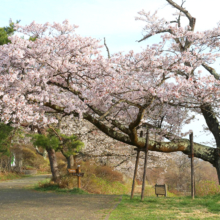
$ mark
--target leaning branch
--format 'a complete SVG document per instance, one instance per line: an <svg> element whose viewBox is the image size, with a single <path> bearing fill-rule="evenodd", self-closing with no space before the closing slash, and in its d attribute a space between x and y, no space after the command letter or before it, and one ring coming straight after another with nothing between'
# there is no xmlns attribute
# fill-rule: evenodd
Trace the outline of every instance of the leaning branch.
<svg viewBox="0 0 220 220"><path fill-rule="evenodd" d="M195 26L196 18L192 17L192 15L185 9L179 5L174 2L175 1L170 0L166 0L167 2L177 9L184 13L189 20L189 24L191 28L192 32L193 31Z"/></svg>
<svg viewBox="0 0 220 220"><path fill-rule="evenodd" d="M149 143L149 150L154 151L167 153L180 151L187 155L190 155L190 141L186 139L181 139L181 140L174 142L176 141L168 142L156 142L151 140ZM215 156L217 152L216 153L216 148L210 147L200 144L194 142L194 153L195 157L196 157L209 162L214 165L215 165ZM139 146L142 148L144 148L145 144L145 139L143 138L139 138L140 142L139 141Z"/></svg>
<svg viewBox="0 0 220 220"><path fill-rule="evenodd" d="M204 63L202 65L209 73L215 77L215 79L220 80L220 76L216 71L215 69Z"/></svg>
<svg viewBox="0 0 220 220"><path fill-rule="evenodd" d="M134 145L131 141L129 137L126 135L124 135L124 134L114 130L106 125L95 118L93 117L89 114L84 113L83 116L83 118L90 122L94 125L100 130L108 136L114 139L130 145Z"/></svg>

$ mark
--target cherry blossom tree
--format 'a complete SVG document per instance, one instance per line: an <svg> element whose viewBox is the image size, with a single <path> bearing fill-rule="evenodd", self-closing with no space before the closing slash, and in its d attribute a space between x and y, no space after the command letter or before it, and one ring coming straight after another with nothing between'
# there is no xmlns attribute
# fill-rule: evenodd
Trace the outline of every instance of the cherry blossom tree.
<svg viewBox="0 0 220 220"><path fill-rule="evenodd" d="M167 152L181 151L186 154L190 154L189 141L183 138L186 134L192 132L181 133L182 126L191 122L195 114L202 114L209 128L216 140L217 148L194 143L195 156L209 162L215 166L220 180L220 141L218 116L219 98L219 76L210 64L214 63L219 56L219 36L220 30L219 25L212 30L201 32L194 32L196 19L182 6L171 0L166 1L178 11L178 19L172 22L157 18L157 13L151 14L144 11L139 12L138 20L143 20L148 24L144 27L145 35L140 41L146 40L156 34L161 34L161 42L146 47L139 53L130 52L126 54L119 52L106 58L102 56L99 50L102 46L98 40L88 37L81 37L75 33L76 26L70 25L67 20L61 24L55 23L51 24L47 23L43 25L33 22L27 26L16 25L18 31L29 38L16 36L10 37L11 44L1 46L0 55L0 83L0 101L1 121L12 122L17 126L32 124L42 129L49 124L57 122L49 113L57 113L82 118L90 122L108 136L123 143L140 148L145 147L145 138L140 138L140 127L147 126L150 130L151 134L156 135L156 139L150 141L149 151ZM181 26L181 18L182 14L190 21L186 28ZM197 69L202 66L211 74L203 74ZM30 42L29 37L36 39ZM169 142L163 140L168 138Z"/></svg>

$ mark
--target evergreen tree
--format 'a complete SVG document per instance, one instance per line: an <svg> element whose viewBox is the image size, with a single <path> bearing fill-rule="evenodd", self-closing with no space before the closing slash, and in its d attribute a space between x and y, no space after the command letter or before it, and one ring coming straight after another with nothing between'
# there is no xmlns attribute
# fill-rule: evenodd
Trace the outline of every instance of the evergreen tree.
<svg viewBox="0 0 220 220"><path fill-rule="evenodd" d="M3 27L0 28L0 45L6 44L10 42L11 41L7 38L12 35L13 35L13 34L15 31L14 26L14 22L12 22L11 18L9 21L9 26ZM17 20L16 23L17 23L21 22Z"/></svg>
<svg viewBox="0 0 220 220"><path fill-rule="evenodd" d="M55 152L59 151L64 155L67 160L67 164L69 169L71 166L71 158L79 152L84 145L84 143L79 140L75 135L68 136L60 133L60 131L51 127L44 133L40 134L35 134L32 139L34 146L39 146L46 150L47 151L50 162L51 171L53 176L53 180L57 181L59 178L59 171L57 165L56 157Z"/></svg>
<svg viewBox="0 0 220 220"><path fill-rule="evenodd" d="M13 134L11 133L13 129L10 125L7 125L3 123L0 123L0 156L5 155L9 156L10 155L10 151L9 149L11 142L11 141Z"/></svg>

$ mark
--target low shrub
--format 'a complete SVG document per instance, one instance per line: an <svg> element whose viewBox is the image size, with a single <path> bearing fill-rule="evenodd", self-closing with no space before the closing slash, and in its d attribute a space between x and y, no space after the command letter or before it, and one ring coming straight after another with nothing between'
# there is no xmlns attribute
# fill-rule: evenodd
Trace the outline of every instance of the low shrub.
<svg viewBox="0 0 220 220"><path fill-rule="evenodd" d="M97 176L93 174L88 178L83 179L82 182L82 188L89 192L89 193L102 194L126 194L130 192L131 183L128 183L124 184L118 181L109 181L108 179L97 177Z"/></svg>
<svg viewBox="0 0 220 220"><path fill-rule="evenodd" d="M110 182L114 182L117 181L123 183L123 177L122 173L119 172L114 170L113 169L112 167L104 166L99 166L97 167L96 167L95 171L95 175L98 177L103 178Z"/></svg>
<svg viewBox="0 0 220 220"><path fill-rule="evenodd" d="M118 172L113 170L113 168L105 166L103 167L99 167L92 163L86 162L81 162L81 172L83 172L85 176L81 178L81 184L82 190L89 192L87 193L104 194L125 194L130 192L131 188L131 180L126 182L125 184L123 181L123 176L122 174ZM77 187L77 177L67 173L67 171L65 171L66 173L61 175L59 182L56 184L52 181L45 183L40 184L39 187L45 188L52 189L54 188L55 192L57 187L60 189L71 190ZM56 186L53 185L55 184Z"/></svg>
<svg viewBox="0 0 220 220"><path fill-rule="evenodd" d="M169 189L169 192L176 195L177 196L181 196L183 194L181 192L175 189Z"/></svg>
<svg viewBox="0 0 220 220"><path fill-rule="evenodd" d="M199 196L204 196L211 195L220 194L220 187L215 181L211 181L205 180L207 181L200 181L196 186L196 195Z"/></svg>
<svg viewBox="0 0 220 220"><path fill-rule="evenodd" d="M74 177L70 175L64 175L63 177L62 175L58 184L59 187L61 188L74 189L72 188L76 187L77 182L75 181L77 181L77 177Z"/></svg>

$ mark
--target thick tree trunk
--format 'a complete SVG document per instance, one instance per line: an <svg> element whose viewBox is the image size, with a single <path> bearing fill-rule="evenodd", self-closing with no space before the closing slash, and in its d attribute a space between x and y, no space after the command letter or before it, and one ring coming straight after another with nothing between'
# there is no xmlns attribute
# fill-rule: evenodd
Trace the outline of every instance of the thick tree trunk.
<svg viewBox="0 0 220 220"><path fill-rule="evenodd" d="M216 169L218 177L219 184L220 186L220 157L216 163Z"/></svg>
<svg viewBox="0 0 220 220"><path fill-rule="evenodd" d="M47 151L50 163L51 172L52 174L52 178L54 182L58 182L60 175L59 173L57 161L55 151L54 149L46 149Z"/></svg>
<svg viewBox="0 0 220 220"><path fill-rule="evenodd" d="M216 167L217 175L218 175L219 185L220 183L220 124L213 109L211 105L207 104L201 106L201 111L206 121L206 123L209 129L212 133L215 139L216 143L217 149L215 149L213 157L215 158L215 163L212 164Z"/></svg>
<svg viewBox="0 0 220 220"><path fill-rule="evenodd" d="M216 169L218 177L219 184L220 186L220 148L217 148L215 152L215 164L214 165Z"/></svg>
<svg viewBox="0 0 220 220"><path fill-rule="evenodd" d="M73 167L74 165L74 156L72 155L68 157L67 160L67 168L69 169Z"/></svg>

